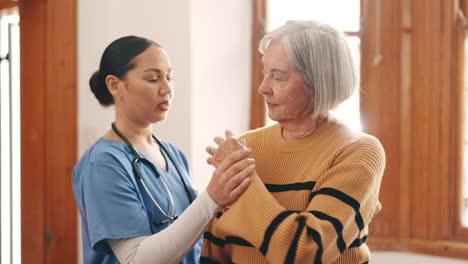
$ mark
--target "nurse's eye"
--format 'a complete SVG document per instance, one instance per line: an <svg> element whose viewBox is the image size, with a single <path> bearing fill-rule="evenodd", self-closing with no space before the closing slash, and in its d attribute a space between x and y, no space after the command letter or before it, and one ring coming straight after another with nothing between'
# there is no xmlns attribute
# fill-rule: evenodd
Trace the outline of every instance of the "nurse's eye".
<svg viewBox="0 0 468 264"><path fill-rule="evenodd" d="M148 82L153 83L159 82L157 81L160 79L151 79L149 80L148 81Z"/></svg>

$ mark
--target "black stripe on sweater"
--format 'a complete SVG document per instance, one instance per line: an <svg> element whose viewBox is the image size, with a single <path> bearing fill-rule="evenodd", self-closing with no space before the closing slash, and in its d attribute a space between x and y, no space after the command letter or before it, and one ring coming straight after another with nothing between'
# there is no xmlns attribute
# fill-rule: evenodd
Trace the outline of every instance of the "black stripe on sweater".
<svg viewBox="0 0 468 264"><path fill-rule="evenodd" d="M352 248L358 247L365 243L367 239L367 236L363 236L365 237L359 238L353 241L349 247Z"/></svg>
<svg viewBox="0 0 468 264"><path fill-rule="evenodd" d="M316 183L315 181L311 181L307 182L297 183L287 184L283 184L279 185L275 184L265 184L265 185L269 192L284 192L291 191L308 190L312 190L314 187Z"/></svg>
<svg viewBox="0 0 468 264"><path fill-rule="evenodd" d="M240 237L231 236L227 236L229 237L226 237L226 244L232 244L241 246L250 247L254 247L251 243L244 239Z"/></svg>
<svg viewBox="0 0 468 264"><path fill-rule="evenodd" d="M225 247L226 244L231 244L248 247L254 247L251 243L242 238L233 236L227 236L225 240L221 238L215 236L211 233L209 232L205 232L203 237L207 240L216 245L221 247Z"/></svg>
<svg viewBox="0 0 468 264"><path fill-rule="evenodd" d="M346 248L346 244L343 238L342 232L343 228L342 224L338 219L318 211L310 211L310 213L314 215L316 217L321 220L324 220L330 222L334 227L336 231L337 235L337 246L341 253L343 253Z"/></svg>
<svg viewBox="0 0 468 264"><path fill-rule="evenodd" d="M216 219L217 217L218 219L224 214L222 212L218 212L216 215Z"/></svg>
<svg viewBox="0 0 468 264"><path fill-rule="evenodd" d="M312 235L312 237L317 245L316 255L315 257L314 264L322 264L322 259L323 249L321 237L319 231L318 233L315 229L308 227L307 226L308 233Z"/></svg>
<svg viewBox="0 0 468 264"><path fill-rule="evenodd" d="M269 244L273 234L281 223L290 215L296 212L297 211L285 211L281 213L272 221L272 222L265 232L264 239L260 248L260 252L265 256L266 256L268 250Z"/></svg>
<svg viewBox="0 0 468 264"><path fill-rule="evenodd" d="M221 263L215 260L208 257L201 256L200 259L200 264L221 264Z"/></svg>
<svg viewBox="0 0 468 264"><path fill-rule="evenodd" d="M311 201L315 196L320 195L326 195L331 196L338 199L352 207L355 211L356 213L355 217L355 221L360 231L362 231L364 227L364 223L361 215L359 209L360 211L360 205L358 201L346 194L338 190L331 188L324 188L312 193L311 192L310 199Z"/></svg>
<svg viewBox="0 0 468 264"><path fill-rule="evenodd" d="M286 258L285 263L294 263L299 240L306 223L304 218L299 218L298 221L299 221L299 225L297 229L296 233L289 249Z"/></svg>
<svg viewBox="0 0 468 264"><path fill-rule="evenodd" d="M209 232L205 232L203 238L218 246L224 247L226 243L225 244L225 240L222 239L215 236L211 233Z"/></svg>

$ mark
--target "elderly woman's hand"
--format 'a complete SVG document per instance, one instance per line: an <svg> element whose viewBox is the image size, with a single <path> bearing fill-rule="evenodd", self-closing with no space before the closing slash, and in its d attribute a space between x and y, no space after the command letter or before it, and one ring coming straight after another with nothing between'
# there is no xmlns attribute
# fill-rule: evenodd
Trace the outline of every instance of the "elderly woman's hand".
<svg viewBox="0 0 468 264"><path fill-rule="evenodd" d="M206 150L211 156L207 159L207 163L217 168L220 163L229 155L234 152L244 149L247 149L246 145L244 140L238 140L234 138L232 132L226 129L225 136L226 134L226 139L219 137L215 137L214 140L218 146L217 148L210 146L207 147Z"/></svg>

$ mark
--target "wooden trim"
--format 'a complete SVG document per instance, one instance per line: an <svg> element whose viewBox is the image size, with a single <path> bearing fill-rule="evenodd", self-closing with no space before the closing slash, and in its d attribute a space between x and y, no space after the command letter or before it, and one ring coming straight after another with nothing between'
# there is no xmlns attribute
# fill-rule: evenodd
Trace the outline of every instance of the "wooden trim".
<svg viewBox="0 0 468 264"><path fill-rule="evenodd" d="M465 16L465 19L468 13L468 0L459 0L459 6L460 8L463 12Z"/></svg>
<svg viewBox="0 0 468 264"><path fill-rule="evenodd" d="M0 1L0 10L3 9L9 9L13 8L18 7L18 2L10 2L12 1L8 2Z"/></svg>
<svg viewBox="0 0 468 264"><path fill-rule="evenodd" d="M45 45L45 29L36 25L45 23L45 5L43 1L21 1L19 10L20 18L20 54L21 116L21 188L21 209L22 263L44 263L46 254L44 241L45 227L45 199L44 195L45 185L45 164L43 156L46 151L46 147L43 143L46 128L44 103L45 95L42 90L46 85L45 59L44 55Z"/></svg>
<svg viewBox="0 0 468 264"><path fill-rule="evenodd" d="M250 129L253 129L264 126L266 121L266 109L263 97L258 93L258 89L263 79L263 71L261 63L262 55L258 51L258 44L265 34L267 19L267 1L263 0L253 0L253 15L254 13L253 21L252 44L252 77L251 102Z"/></svg>
<svg viewBox="0 0 468 264"><path fill-rule="evenodd" d="M456 21L454 48L453 51L457 53L454 56L454 68L452 71L454 75L453 77L456 83L452 99L454 110L453 109L454 117L452 136L453 156L451 166L453 169L452 175L454 175L452 182L451 189L452 196L451 199L457 206L452 206L451 215L453 229L452 231L456 240L468 242L468 229L462 226L461 217L462 219L461 212L463 205L463 173L464 139L464 127L463 125L465 121L464 110L466 103L464 99L464 81L465 63L464 59L466 50L465 49L465 22L466 17L457 16ZM461 8L465 14L468 10L468 0L462 0L459 7Z"/></svg>
<svg viewBox="0 0 468 264"><path fill-rule="evenodd" d="M454 84L451 73L452 62L453 34L454 8L450 1L440 0L412 0L412 22L411 88L411 106L413 104L411 130L412 130L411 145L410 194L410 223L411 229L410 238L420 240L448 240L450 236L450 208L453 202L449 200L450 194L450 183L451 173L450 169L451 155L450 133L454 119L451 107L451 96Z"/></svg>
<svg viewBox="0 0 468 264"><path fill-rule="evenodd" d="M401 61L401 69L400 73L401 77L400 98L400 120L401 124L400 129L400 160L399 189L401 194L399 204L399 215L397 219L399 220L399 240L409 238L411 228L409 224L409 217L411 213L410 208L409 197L410 195L409 188L411 161L411 128L412 118L411 113L412 109L411 98L411 28L411 0L403 0L401 3L401 22L402 24L401 49L400 57Z"/></svg>
<svg viewBox="0 0 468 264"><path fill-rule="evenodd" d="M381 186L380 199L383 205L383 209L372 222L370 228L370 237L378 238L399 239L400 211L399 203L404 201L400 197L395 195L395 190L401 190L400 180L401 170L401 137L400 133L401 129L401 78L401 1L380 1L381 12L376 11L376 1L370 0L361 0L361 7L361 88L360 99L361 119L365 132L375 136L381 141L385 150L387 159L386 166ZM379 64L375 62L375 58L380 53L383 57ZM375 28L378 24L382 25L380 29ZM380 23L376 23L376 19L380 19ZM381 16L376 17L379 12ZM379 31L384 33L378 34Z"/></svg>
<svg viewBox="0 0 468 264"><path fill-rule="evenodd" d="M410 240L403 241L409 251L425 254L455 258L464 259L468 259L468 244L464 243L449 241L437 240L433 241L421 240L414 239Z"/></svg>
<svg viewBox="0 0 468 264"><path fill-rule="evenodd" d="M21 78L22 156L22 259L23 263L61 263L65 260L69 263L77 263L77 211L71 185L71 172L77 160L77 26L77 0L24 0L20 2L21 50Z"/></svg>
<svg viewBox="0 0 468 264"><path fill-rule="evenodd" d="M371 251L402 251L406 250L404 246L401 244L399 239L395 237L379 237L371 235L368 239L367 243Z"/></svg>

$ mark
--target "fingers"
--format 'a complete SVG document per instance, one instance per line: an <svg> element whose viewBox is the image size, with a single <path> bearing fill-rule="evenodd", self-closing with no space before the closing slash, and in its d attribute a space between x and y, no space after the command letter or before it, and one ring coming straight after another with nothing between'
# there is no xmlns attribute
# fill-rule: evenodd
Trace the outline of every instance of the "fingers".
<svg viewBox="0 0 468 264"><path fill-rule="evenodd" d="M229 179L230 180L241 172L245 169L252 165L256 164L255 163L254 159L250 158L246 158L235 163L228 168L225 172L225 174Z"/></svg>
<svg viewBox="0 0 468 264"><path fill-rule="evenodd" d="M230 168L233 164L243 159L245 159L250 156L251 150L249 149L241 149L230 154L219 164L217 170L221 173L225 171Z"/></svg>
<svg viewBox="0 0 468 264"><path fill-rule="evenodd" d="M230 178L226 185L226 186L229 190L233 190L247 177L255 171L255 166L254 162L248 162L251 163L251 164L247 166L243 165L242 169L236 174Z"/></svg>
<svg viewBox="0 0 468 264"><path fill-rule="evenodd" d="M212 157L208 157L210 158L207 158L207 164L214 166L216 169L219 164L219 161Z"/></svg>
<svg viewBox="0 0 468 264"><path fill-rule="evenodd" d="M223 138L219 137L215 137L214 140L218 146L222 145L223 144L225 140Z"/></svg>
<svg viewBox="0 0 468 264"><path fill-rule="evenodd" d="M219 205L223 207L231 204L245 191L248 186L250 182L250 175L255 171L255 167L254 160L249 158L244 158L233 165L225 172L219 170L219 168L216 170L207 188L208 193L213 200Z"/></svg>
<svg viewBox="0 0 468 264"><path fill-rule="evenodd" d="M217 150L215 147L209 146L207 147L206 148L206 152L210 155L212 156L215 155L215 154Z"/></svg>
<svg viewBox="0 0 468 264"><path fill-rule="evenodd" d="M227 130L225 131L226 139L231 138L233 137L233 133L229 130Z"/></svg>
<svg viewBox="0 0 468 264"><path fill-rule="evenodd" d="M247 177L243 179L243 181L232 191L231 192L229 197L233 202L235 201L239 198L241 194L245 192L245 191L248 187L251 181L250 177Z"/></svg>

